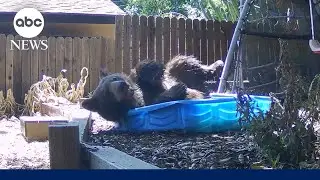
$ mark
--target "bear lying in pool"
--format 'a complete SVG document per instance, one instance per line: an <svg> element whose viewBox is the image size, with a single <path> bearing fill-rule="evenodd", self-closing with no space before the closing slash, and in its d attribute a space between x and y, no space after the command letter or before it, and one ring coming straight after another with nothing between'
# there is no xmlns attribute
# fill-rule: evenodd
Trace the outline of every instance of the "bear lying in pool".
<svg viewBox="0 0 320 180"><path fill-rule="evenodd" d="M144 106L145 102L143 97L144 95L139 86L130 79L127 75L119 73L109 74L106 72L100 71L100 81L91 98L85 99L82 103L82 107L88 110L93 112L97 112L100 116L107 120L122 123L124 123L125 118L129 110L135 108ZM186 87L183 83L178 83L169 89L164 91L160 93L158 97L154 99L154 103L158 103L177 100L185 99L186 95Z"/></svg>
<svg viewBox="0 0 320 180"><path fill-rule="evenodd" d="M175 57L165 65L161 63L151 60L146 60L139 62L135 68L131 70L131 72L129 76L132 81L136 82L139 87L141 88L146 105L154 104L155 103L159 103L159 101L154 101L159 97L161 93L179 84L184 84L187 88L185 96L181 97L180 100L185 99L203 99L204 95L208 95L211 91L208 90L207 86L207 82L215 79L219 75L218 71L222 70L223 65L223 61L218 61L209 66L203 65L202 66L201 62L192 56L182 56L180 55Z"/></svg>

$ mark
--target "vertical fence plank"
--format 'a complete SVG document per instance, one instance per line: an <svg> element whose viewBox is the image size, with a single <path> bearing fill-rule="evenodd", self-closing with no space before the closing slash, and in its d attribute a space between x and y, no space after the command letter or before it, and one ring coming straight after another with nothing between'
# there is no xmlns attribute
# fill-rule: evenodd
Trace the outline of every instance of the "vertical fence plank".
<svg viewBox="0 0 320 180"><path fill-rule="evenodd" d="M101 59L101 48L99 48L99 46L101 47L101 39L99 38L93 37L89 39L89 53L90 79L90 91L92 91L97 87L99 80L100 65Z"/></svg>
<svg viewBox="0 0 320 180"><path fill-rule="evenodd" d="M73 39L70 37L66 37L65 40L65 50L64 65L63 63L64 69L68 70L67 71L66 76L70 84L72 81L73 83L72 78L72 59L73 53L72 55Z"/></svg>
<svg viewBox="0 0 320 180"><path fill-rule="evenodd" d="M121 15L117 16L116 17L116 26L115 43L115 71L118 72L122 72L122 68L123 52L122 53L123 45L123 21L124 17Z"/></svg>
<svg viewBox="0 0 320 180"><path fill-rule="evenodd" d="M185 42L186 34L185 19L184 18L180 18L179 21L179 54L181 55L185 55L186 49L184 48L186 48L185 44L186 44Z"/></svg>
<svg viewBox="0 0 320 180"><path fill-rule="evenodd" d="M47 75L47 66L48 66L47 64L48 60L47 62L48 56L48 51L39 50L38 52L39 54L39 70L38 72L39 76L39 80L42 80L43 75ZM42 40L46 40L48 39L44 36L42 36L38 39Z"/></svg>
<svg viewBox="0 0 320 180"><path fill-rule="evenodd" d="M11 50L11 40L14 40L14 36L12 35L8 35L6 39L6 67L6 76L5 74L6 80L6 90L10 89L13 90L13 72L14 54L14 50Z"/></svg>
<svg viewBox="0 0 320 180"><path fill-rule="evenodd" d="M130 52L131 46L131 17L130 15L126 15L124 18L124 28L123 49L123 62L122 60L123 66L123 72L127 74L130 73L131 65L132 67L131 62Z"/></svg>
<svg viewBox="0 0 320 180"><path fill-rule="evenodd" d="M6 40L6 36L3 34L1 34L0 37L0 91L1 91L5 92L6 88L6 58L5 60L6 56L6 48L7 50L6 43L7 45Z"/></svg>
<svg viewBox="0 0 320 180"><path fill-rule="evenodd" d="M139 16L135 15L133 15L132 18L132 67L135 67L136 65L139 61L139 30Z"/></svg>
<svg viewBox="0 0 320 180"><path fill-rule="evenodd" d="M202 63L204 64L208 64L207 56L208 58L207 51L207 46L208 48L207 41L207 21L203 19L200 22L200 27L201 31L200 35L201 43L200 48L201 48L200 50L201 58L200 58Z"/></svg>
<svg viewBox="0 0 320 180"><path fill-rule="evenodd" d="M112 39L108 39L107 44L107 56L108 62L107 60L108 70L112 73L116 72L115 63L115 55L114 57L115 53L114 54L115 50L115 41Z"/></svg>
<svg viewBox="0 0 320 180"><path fill-rule="evenodd" d="M39 51L41 51L42 50L38 50L34 49L36 50L31 50L30 58L31 60L31 82L32 84L36 83L39 79ZM54 46L54 50L56 45L57 44L50 44L50 40L48 43L48 49L51 49L53 45ZM39 39L38 37L34 37L33 40L38 41ZM56 53L55 51L51 53L55 54L54 55L54 57ZM56 72L53 73L56 74ZM53 62L55 63L55 61ZM55 64L54 65L55 68ZM50 55L49 56L50 58Z"/></svg>
<svg viewBox="0 0 320 180"><path fill-rule="evenodd" d="M200 30L200 26L199 21L198 19L194 19L193 22L193 42L194 56L198 59L200 60L200 32L201 34Z"/></svg>
<svg viewBox="0 0 320 180"><path fill-rule="evenodd" d="M220 42L222 34L221 35L220 24L221 23L214 21L214 48L215 48L214 53L214 61L220 60L224 60L222 61L226 60L222 58L221 53L221 49L220 49L221 47Z"/></svg>
<svg viewBox="0 0 320 180"><path fill-rule="evenodd" d="M207 23L207 41L208 45L207 50L208 56L207 60L208 58L208 64L212 64L215 60L214 59L214 42L213 38L214 34L213 27L213 20L208 20Z"/></svg>
<svg viewBox="0 0 320 180"><path fill-rule="evenodd" d="M165 16L163 25L164 29L163 34L164 38L163 47L164 53L163 57L164 59L164 63L168 62L170 59L170 48L171 50L170 45L170 18Z"/></svg>
<svg viewBox="0 0 320 180"><path fill-rule="evenodd" d="M147 57L147 17L145 16L140 16L140 60L145 60Z"/></svg>
<svg viewBox="0 0 320 180"><path fill-rule="evenodd" d="M228 22L222 21L221 24L221 30L223 34L223 36L221 36L220 45L221 43L221 55L223 59L225 59L227 54L228 42Z"/></svg>
<svg viewBox="0 0 320 180"><path fill-rule="evenodd" d="M21 90L21 99L24 100L24 94L27 93L29 88L30 88L31 82L31 59L30 61L31 51L32 51L30 48L29 50L25 50L21 51L21 71L22 77L20 86ZM46 50L41 50L41 49L38 51L48 51Z"/></svg>
<svg viewBox="0 0 320 180"><path fill-rule="evenodd" d="M80 53L81 47L81 39L79 37L75 37L73 40L72 49L73 53L72 60L72 82L76 84L80 79L81 63L81 51Z"/></svg>
<svg viewBox="0 0 320 180"><path fill-rule="evenodd" d="M64 60L65 48L65 39L61 37L58 37L56 40L56 75L59 75L61 71L64 67L63 64Z"/></svg>
<svg viewBox="0 0 320 180"><path fill-rule="evenodd" d="M149 16L148 19L148 59L153 60L155 60L155 20L154 16Z"/></svg>
<svg viewBox="0 0 320 180"><path fill-rule="evenodd" d="M56 71L56 38L54 37L49 37L48 40L48 69L47 69L49 77L50 76L55 77L57 76Z"/></svg>
<svg viewBox="0 0 320 180"><path fill-rule="evenodd" d="M93 87L93 91L96 88L99 83L99 78L101 65L102 57L102 37L98 37L100 38L96 38L94 42L94 47L95 59L94 66L90 68L93 70L91 70L93 77L92 77L94 80Z"/></svg>
<svg viewBox="0 0 320 180"><path fill-rule="evenodd" d="M178 54L178 48L177 45L178 47L177 39L178 41L177 34L177 19L178 18L174 17L172 18L171 19L171 58L172 58Z"/></svg>
<svg viewBox="0 0 320 180"><path fill-rule="evenodd" d="M186 51L187 55L193 55L193 34L192 21L191 19L187 19L186 22Z"/></svg>
<svg viewBox="0 0 320 180"><path fill-rule="evenodd" d="M156 35L156 61L162 63L163 63L163 56L162 52L163 40L162 31L163 33L163 22L161 17L157 17L156 20L156 27L155 31Z"/></svg>
<svg viewBox="0 0 320 180"><path fill-rule="evenodd" d="M80 48L81 55L81 60L80 58L81 64L81 68L84 67L88 68L88 70L89 76L87 77L86 84L84 88L84 92L87 93L91 92L90 91L90 73L91 73L89 61L89 41L87 37L83 37L81 41L81 50Z"/></svg>
<svg viewBox="0 0 320 180"><path fill-rule="evenodd" d="M21 66L21 51L15 47L14 46L13 63L13 75L14 73L13 80L13 93L16 99L16 102L21 103L22 101L21 96L22 98L21 83L22 79ZM15 41L18 42L16 41L23 39L19 36L15 36Z"/></svg>
<svg viewBox="0 0 320 180"><path fill-rule="evenodd" d="M106 67L107 71L110 72L109 67L108 63L107 65L108 59L108 39L104 37L101 37L101 60L100 67Z"/></svg>

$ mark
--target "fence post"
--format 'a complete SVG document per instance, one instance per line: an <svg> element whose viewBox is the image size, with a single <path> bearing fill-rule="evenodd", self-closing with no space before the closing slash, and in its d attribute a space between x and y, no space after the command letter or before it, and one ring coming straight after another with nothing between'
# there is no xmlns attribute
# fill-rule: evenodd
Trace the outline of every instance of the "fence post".
<svg viewBox="0 0 320 180"><path fill-rule="evenodd" d="M79 129L79 125L74 123L68 122L70 123L57 124L53 124L49 125L49 137L48 135L49 142L50 164L50 169L80 169L81 165L80 164L80 150Z"/></svg>

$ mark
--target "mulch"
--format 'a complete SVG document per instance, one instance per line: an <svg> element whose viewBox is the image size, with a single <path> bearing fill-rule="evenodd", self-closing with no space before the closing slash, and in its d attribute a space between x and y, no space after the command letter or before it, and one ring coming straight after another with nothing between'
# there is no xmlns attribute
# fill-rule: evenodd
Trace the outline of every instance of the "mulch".
<svg viewBox="0 0 320 180"><path fill-rule="evenodd" d="M262 158L258 147L253 141L253 137L251 137L245 133L241 132L231 132L214 134L212 133L185 133L180 131L162 132L126 133L110 131L110 123L102 120L95 120L93 124L93 133L90 138L92 143L96 145L107 146L111 146L132 156L159 167L161 168L174 169L245 169L250 168L252 164L255 164L260 162Z"/></svg>

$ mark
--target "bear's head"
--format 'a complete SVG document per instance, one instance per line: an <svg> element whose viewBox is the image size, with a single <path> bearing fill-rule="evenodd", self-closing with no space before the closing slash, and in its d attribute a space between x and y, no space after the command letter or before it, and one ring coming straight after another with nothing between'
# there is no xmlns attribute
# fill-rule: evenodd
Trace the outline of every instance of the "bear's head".
<svg viewBox="0 0 320 180"><path fill-rule="evenodd" d="M100 71L100 81L91 98L85 99L82 103L82 107L90 111L96 112L106 119L112 121L118 121L121 116L125 115L126 111L132 108L135 108L139 102L136 97L134 87L130 81L129 78L124 75L119 73L109 74L105 72L101 73Z"/></svg>
<svg viewBox="0 0 320 180"><path fill-rule="evenodd" d="M136 79L138 83L142 83L156 86L162 84L163 79L164 75L165 68L163 64L152 60L143 60L145 61L141 61L136 68Z"/></svg>

